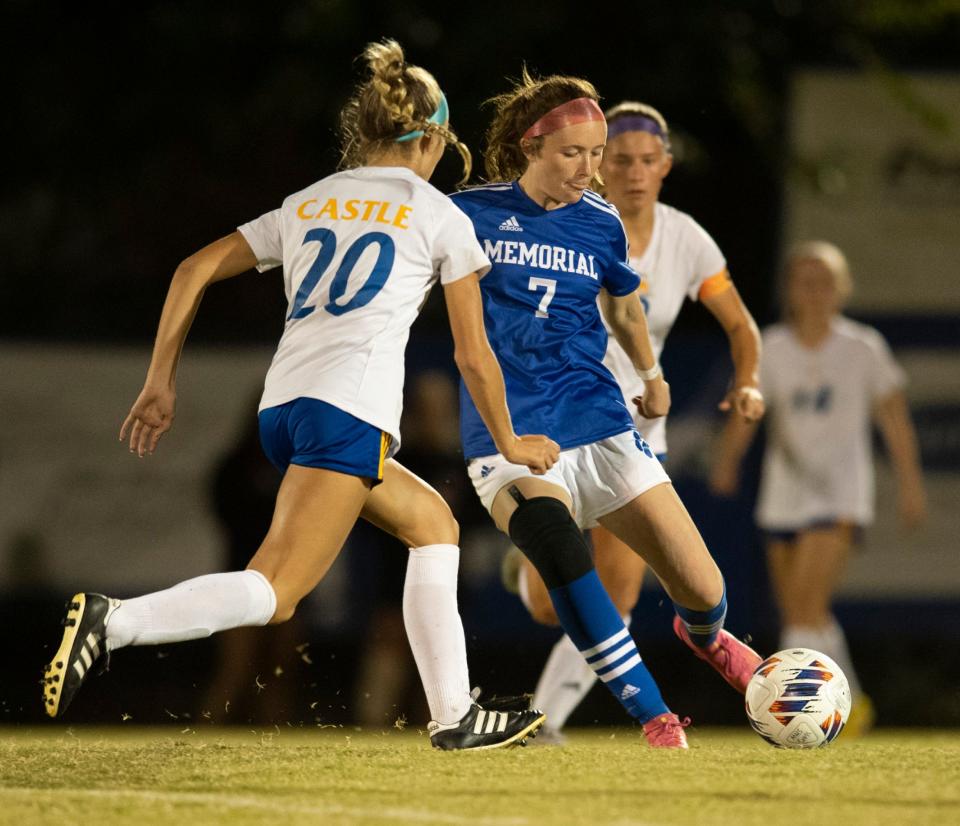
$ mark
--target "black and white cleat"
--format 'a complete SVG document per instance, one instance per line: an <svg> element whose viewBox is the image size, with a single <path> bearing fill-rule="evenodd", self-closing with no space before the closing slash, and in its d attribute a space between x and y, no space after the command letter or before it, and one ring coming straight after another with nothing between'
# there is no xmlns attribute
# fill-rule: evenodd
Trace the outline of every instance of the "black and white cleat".
<svg viewBox="0 0 960 826"><path fill-rule="evenodd" d="M435 721L429 722L428 729L432 745L441 750L471 750L491 749L525 745L527 738L534 737L547 718L541 711L528 709L515 711L486 710L474 702L464 717L457 723L444 725Z"/></svg>
<svg viewBox="0 0 960 826"><path fill-rule="evenodd" d="M97 661L103 658L105 663L98 673L106 669L109 659L105 641L107 620L120 604L119 600L92 593L78 593L67 604L67 613L62 622L64 632L60 646L51 662L45 666L42 679L44 708L48 716L55 718L62 716Z"/></svg>

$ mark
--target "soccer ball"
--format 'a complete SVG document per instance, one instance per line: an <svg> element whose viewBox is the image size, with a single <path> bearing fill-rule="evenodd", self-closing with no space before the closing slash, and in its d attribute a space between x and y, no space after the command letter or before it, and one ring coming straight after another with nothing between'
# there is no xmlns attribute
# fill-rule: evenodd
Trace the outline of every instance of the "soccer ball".
<svg viewBox="0 0 960 826"><path fill-rule="evenodd" d="M847 679L837 664L821 652L801 647L777 652L762 662L755 670L745 692L746 713L752 728L771 745L783 748L817 748L832 742L844 727L851 708L851 696Z"/></svg>

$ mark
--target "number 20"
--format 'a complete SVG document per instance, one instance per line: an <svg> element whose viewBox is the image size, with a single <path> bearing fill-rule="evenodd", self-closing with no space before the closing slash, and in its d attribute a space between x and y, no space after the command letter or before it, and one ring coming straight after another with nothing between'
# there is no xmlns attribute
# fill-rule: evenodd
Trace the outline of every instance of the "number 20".
<svg viewBox="0 0 960 826"><path fill-rule="evenodd" d="M369 232L357 238L346 251L330 285L329 298L323 309L332 314L338 316L367 305L384 286L391 272L395 257L395 246L391 237L381 232ZM337 243L335 234L327 228L313 228L305 234L303 244L316 241L320 243L320 248L296 294L293 306L287 320L301 319L313 313L317 307L305 304L334 258ZM344 304L336 303L346 292L350 276L360 257L367 247L375 242L379 246L378 255L370 274L351 299Z"/></svg>
<svg viewBox="0 0 960 826"><path fill-rule="evenodd" d="M546 318L550 316L547 310L555 294L557 282L556 280L536 277L531 277L528 286L528 290L535 291L539 288L545 289L545 293L541 299L537 310L535 314L536 318Z"/></svg>

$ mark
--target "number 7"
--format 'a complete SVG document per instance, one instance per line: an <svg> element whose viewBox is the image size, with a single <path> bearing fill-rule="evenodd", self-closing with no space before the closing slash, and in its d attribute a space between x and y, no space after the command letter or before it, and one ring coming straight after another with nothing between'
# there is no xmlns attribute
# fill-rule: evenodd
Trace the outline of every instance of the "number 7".
<svg viewBox="0 0 960 826"><path fill-rule="evenodd" d="M550 279L531 277L528 286L528 290L535 291L539 288L545 288L545 293L540 302L537 310L535 314L536 318L545 318L549 317L547 309L555 294L557 281Z"/></svg>

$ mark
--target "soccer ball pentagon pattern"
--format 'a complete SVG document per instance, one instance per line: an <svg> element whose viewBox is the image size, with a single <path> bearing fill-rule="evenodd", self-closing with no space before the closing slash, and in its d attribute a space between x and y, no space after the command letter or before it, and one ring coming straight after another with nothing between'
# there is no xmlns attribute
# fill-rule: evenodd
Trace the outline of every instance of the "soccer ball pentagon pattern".
<svg viewBox="0 0 960 826"><path fill-rule="evenodd" d="M752 728L769 743L777 747L798 749L821 747L833 741L844 727L851 708L851 697L847 679L837 664L821 652L801 647L780 651L764 660L755 670L745 692L746 713Z"/></svg>

